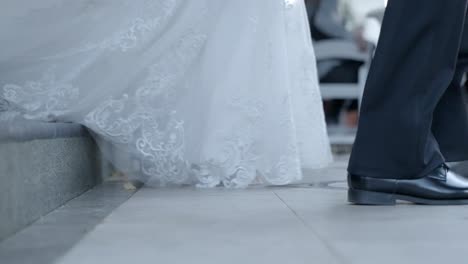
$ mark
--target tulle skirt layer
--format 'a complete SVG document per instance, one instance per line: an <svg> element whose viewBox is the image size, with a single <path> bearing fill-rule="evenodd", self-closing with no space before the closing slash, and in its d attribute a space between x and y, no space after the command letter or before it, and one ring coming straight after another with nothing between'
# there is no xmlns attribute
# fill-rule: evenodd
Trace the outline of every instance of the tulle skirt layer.
<svg viewBox="0 0 468 264"><path fill-rule="evenodd" d="M0 81L1 95L18 114L26 118L39 120L81 123L90 129L98 141L105 156L124 172L157 184L196 184L203 187L213 187L222 184L228 187L244 187L254 183L281 185L302 179L301 168L316 168L328 163L331 157L316 74L316 64L302 0L253 0L107 0L97 1L45 0L34 3L24 0L6 0L0 13Z"/></svg>

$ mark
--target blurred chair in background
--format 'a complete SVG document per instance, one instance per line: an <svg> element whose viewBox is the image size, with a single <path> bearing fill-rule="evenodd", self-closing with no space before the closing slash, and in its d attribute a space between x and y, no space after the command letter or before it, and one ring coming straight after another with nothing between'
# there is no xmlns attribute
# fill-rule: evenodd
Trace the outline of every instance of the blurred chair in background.
<svg viewBox="0 0 468 264"><path fill-rule="evenodd" d="M346 126L329 125L330 138L331 144L351 144L354 142L355 130L354 128L357 123L357 109L358 103L361 99L367 75L371 57L370 53L361 51L354 43L338 40L325 40L319 42L314 45L316 51L317 61L338 60L348 60L359 64L358 69L352 69L358 71L350 82L341 81L344 79L339 79L335 82L331 81L320 82L322 96L325 101L330 100L336 106L341 104L346 109L337 109L343 114L347 115L345 119Z"/></svg>
<svg viewBox="0 0 468 264"><path fill-rule="evenodd" d="M355 129L358 121L358 103L362 93L367 74L373 48L377 42L380 31L380 23L377 18L367 16L370 10L374 10L379 7L384 8L384 2L377 5L375 0L306 0L306 4L309 15L312 36L316 53L322 93L325 100L325 109L332 143L339 144L351 144L354 140Z"/></svg>

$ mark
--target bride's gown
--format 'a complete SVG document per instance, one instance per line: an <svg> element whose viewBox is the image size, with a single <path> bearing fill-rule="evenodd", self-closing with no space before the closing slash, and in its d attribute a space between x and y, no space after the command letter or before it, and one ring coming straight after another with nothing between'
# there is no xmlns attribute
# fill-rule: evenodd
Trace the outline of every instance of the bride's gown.
<svg viewBox="0 0 468 264"><path fill-rule="evenodd" d="M325 165L331 158L316 75L316 63L310 39L303 0L40 0L3 0L0 4L0 82L1 96L11 107L10 111L19 111L25 118L52 121L81 123L92 131L106 156L120 169L134 176L144 176L154 183L165 184L197 184L208 188L222 184L228 187L244 187L253 183L281 185L301 179L301 168L315 168Z"/></svg>

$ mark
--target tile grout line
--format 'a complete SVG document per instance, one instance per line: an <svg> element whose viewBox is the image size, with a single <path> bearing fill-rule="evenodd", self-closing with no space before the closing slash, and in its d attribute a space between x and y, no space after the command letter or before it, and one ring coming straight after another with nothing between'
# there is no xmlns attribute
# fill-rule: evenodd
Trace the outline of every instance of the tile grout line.
<svg viewBox="0 0 468 264"><path fill-rule="evenodd" d="M348 263L345 258L341 253L339 253L337 249L336 249L311 226L286 202L277 192L273 191L274 194L292 213L304 226L316 236L319 241L323 243L328 250L328 251L332 253L332 255L336 257L339 263L343 264L347 264Z"/></svg>
<svg viewBox="0 0 468 264"><path fill-rule="evenodd" d="M53 264L59 264L63 262L63 261L71 251L75 249L80 243L84 242L87 237L93 232L96 231L99 226L104 224L106 219L108 219L115 211L121 207L126 203L139 192L140 192L143 187L144 186L139 186L134 190L126 190L124 191L129 193L128 194L124 199L116 205L115 204L111 210L109 210L108 214L103 217L96 223L87 230L82 236L82 237L77 240L72 247L68 248L67 251L62 254L56 258L53 262ZM117 184L121 184L118 181Z"/></svg>

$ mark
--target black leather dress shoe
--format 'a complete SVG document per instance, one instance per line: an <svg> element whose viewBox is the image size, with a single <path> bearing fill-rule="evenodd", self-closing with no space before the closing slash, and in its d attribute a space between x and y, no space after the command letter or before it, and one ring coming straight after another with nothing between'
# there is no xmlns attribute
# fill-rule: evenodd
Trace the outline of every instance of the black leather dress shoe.
<svg viewBox="0 0 468 264"><path fill-rule="evenodd" d="M417 204L434 205L463 205L468 204L468 180L465 178L450 171L446 165L442 165L424 178L416 179L385 179L366 177L349 174L348 179L349 188L348 195L348 199L350 203L364 205L395 205L397 200L409 201Z"/></svg>

